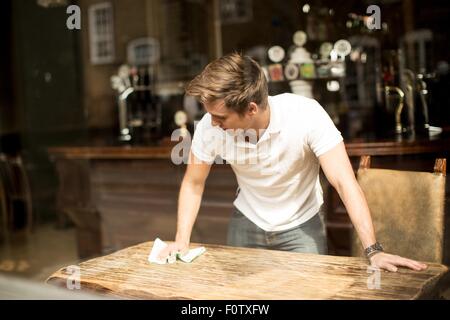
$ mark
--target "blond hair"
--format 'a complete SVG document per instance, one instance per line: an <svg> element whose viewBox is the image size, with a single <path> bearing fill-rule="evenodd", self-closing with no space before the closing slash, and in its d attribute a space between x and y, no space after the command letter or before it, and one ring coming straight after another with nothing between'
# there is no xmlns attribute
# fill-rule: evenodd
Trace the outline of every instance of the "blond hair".
<svg viewBox="0 0 450 320"><path fill-rule="evenodd" d="M263 71L256 61L249 57L238 53L231 53L216 60L208 64L203 71L192 80L186 88L186 95L195 97L201 104L213 102L217 100L223 99L226 107L236 112L241 115L245 113L250 103L253 102L263 109L267 106L268 90L267 82Z"/></svg>

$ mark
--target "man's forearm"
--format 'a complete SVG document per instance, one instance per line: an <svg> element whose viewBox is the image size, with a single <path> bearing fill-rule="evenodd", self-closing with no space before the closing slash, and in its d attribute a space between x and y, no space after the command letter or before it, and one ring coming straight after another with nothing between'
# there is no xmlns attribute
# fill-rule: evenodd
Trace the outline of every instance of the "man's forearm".
<svg viewBox="0 0 450 320"><path fill-rule="evenodd" d="M346 208L351 220L364 247L365 248L375 243L376 239L371 216L365 197L356 179L346 182L343 184L339 184L336 189Z"/></svg>
<svg viewBox="0 0 450 320"><path fill-rule="evenodd" d="M189 242L190 240L192 229L196 219L200 206L203 192L204 188L204 184L197 183L184 179L181 185L178 202L177 227L176 241Z"/></svg>

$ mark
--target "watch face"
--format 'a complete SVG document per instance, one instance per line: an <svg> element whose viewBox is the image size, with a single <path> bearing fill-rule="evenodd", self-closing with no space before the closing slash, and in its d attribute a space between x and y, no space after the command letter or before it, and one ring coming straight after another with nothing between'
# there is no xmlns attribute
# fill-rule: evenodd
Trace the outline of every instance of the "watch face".
<svg viewBox="0 0 450 320"><path fill-rule="evenodd" d="M350 54L351 50L351 46L350 42L344 39L340 39L342 40L338 40L334 45L334 50L342 57L344 57Z"/></svg>
<svg viewBox="0 0 450 320"><path fill-rule="evenodd" d="M293 37L293 41L296 46L302 46L306 43L307 39L307 34L303 31L298 31L294 33Z"/></svg>
<svg viewBox="0 0 450 320"><path fill-rule="evenodd" d="M298 78L299 72L299 67L295 64L291 64L293 63L285 65L284 74L287 80L294 80Z"/></svg>
<svg viewBox="0 0 450 320"><path fill-rule="evenodd" d="M269 59L275 63L281 62L284 59L285 55L285 51L282 47L278 46L272 46L268 51L268 53Z"/></svg>

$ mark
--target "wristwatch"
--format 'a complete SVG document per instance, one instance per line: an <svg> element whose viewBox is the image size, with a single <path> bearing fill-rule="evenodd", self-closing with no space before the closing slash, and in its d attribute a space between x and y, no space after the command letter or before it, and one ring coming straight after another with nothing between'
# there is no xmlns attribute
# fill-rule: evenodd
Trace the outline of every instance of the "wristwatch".
<svg viewBox="0 0 450 320"><path fill-rule="evenodd" d="M382 246L379 242L376 242L376 243L366 248L364 251L366 257L369 258L375 254L381 252L385 251L384 250Z"/></svg>

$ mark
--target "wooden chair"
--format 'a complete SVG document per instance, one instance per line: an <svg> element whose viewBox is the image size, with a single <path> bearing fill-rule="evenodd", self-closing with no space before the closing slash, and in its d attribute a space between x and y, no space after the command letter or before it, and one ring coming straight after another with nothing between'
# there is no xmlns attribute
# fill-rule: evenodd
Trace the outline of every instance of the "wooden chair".
<svg viewBox="0 0 450 320"><path fill-rule="evenodd" d="M433 173L391 170L370 168L370 156L361 157L357 178L366 198L371 212L377 239L384 247L387 252L422 261L437 262L442 263L444 258L445 205L445 189L446 159L436 159ZM363 248L354 230L352 238L352 256L363 256Z"/></svg>
<svg viewBox="0 0 450 320"><path fill-rule="evenodd" d="M2 226L3 232L16 231L17 224L20 224L20 231L25 231L28 235L32 230L33 224L32 203L30 185L28 180L28 176L20 156L8 156L0 153L0 176L2 193L0 206L2 206Z"/></svg>
<svg viewBox="0 0 450 320"><path fill-rule="evenodd" d="M4 184L0 174L0 243L5 240L7 239L8 233L8 211L6 195Z"/></svg>

